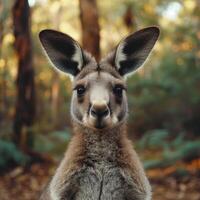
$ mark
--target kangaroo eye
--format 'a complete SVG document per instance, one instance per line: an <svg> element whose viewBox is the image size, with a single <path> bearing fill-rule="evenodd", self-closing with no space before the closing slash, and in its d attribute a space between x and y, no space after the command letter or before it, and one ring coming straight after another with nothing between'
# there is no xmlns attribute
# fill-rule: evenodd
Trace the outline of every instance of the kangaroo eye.
<svg viewBox="0 0 200 200"><path fill-rule="evenodd" d="M113 89L114 94L119 97L122 97L123 90L124 88L120 86L115 86Z"/></svg>
<svg viewBox="0 0 200 200"><path fill-rule="evenodd" d="M85 91L86 90L84 86L79 86L75 89L77 90L77 95L80 96L84 95Z"/></svg>

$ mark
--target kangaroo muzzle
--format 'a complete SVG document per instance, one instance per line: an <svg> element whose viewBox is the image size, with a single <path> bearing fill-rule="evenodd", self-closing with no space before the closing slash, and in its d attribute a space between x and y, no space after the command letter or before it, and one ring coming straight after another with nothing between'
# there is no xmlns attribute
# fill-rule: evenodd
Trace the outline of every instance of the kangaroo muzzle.
<svg viewBox="0 0 200 200"><path fill-rule="evenodd" d="M105 101L96 101L91 104L92 105L90 109L90 117L91 117L95 127L98 128L103 128L105 126L106 122L106 121L110 116L110 111L108 106Z"/></svg>

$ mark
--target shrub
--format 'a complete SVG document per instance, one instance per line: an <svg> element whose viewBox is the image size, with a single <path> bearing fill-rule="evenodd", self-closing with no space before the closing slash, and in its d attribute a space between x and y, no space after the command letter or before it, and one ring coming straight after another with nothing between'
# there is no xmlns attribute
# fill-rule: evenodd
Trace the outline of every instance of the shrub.
<svg viewBox="0 0 200 200"><path fill-rule="evenodd" d="M3 140L0 140L0 170L5 170L10 167L12 167L14 165L24 165L31 160L30 159L30 158L21 152L12 142Z"/></svg>

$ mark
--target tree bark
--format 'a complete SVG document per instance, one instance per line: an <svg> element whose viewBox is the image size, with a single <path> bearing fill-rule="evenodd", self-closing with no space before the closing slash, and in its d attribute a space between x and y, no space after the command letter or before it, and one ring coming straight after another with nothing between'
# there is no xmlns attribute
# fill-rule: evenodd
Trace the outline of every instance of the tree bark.
<svg viewBox="0 0 200 200"><path fill-rule="evenodd" d="M15 112L13 130L14 128L14 139L15 143L23 149L27 150L30 136L28 133L29 127L31 127L33 123L35 115L35 94L34 77L34 73L32 57L32 48L30 32L30 10L28 0L16 0L13 7L13 26L15 39L14 46L15 47L18 60L18 68L16 84L17 92L16 108Z"/></svg>
<svg viewBox="0 0 200 200"><path fill-rule="evenodd" d="M80 17L82 29L82 42L83 48L89 52L98 60L99 60L100 56L100 29L98 19L98 11L97 7L96 0L79 0L80 10Z"/></svg>

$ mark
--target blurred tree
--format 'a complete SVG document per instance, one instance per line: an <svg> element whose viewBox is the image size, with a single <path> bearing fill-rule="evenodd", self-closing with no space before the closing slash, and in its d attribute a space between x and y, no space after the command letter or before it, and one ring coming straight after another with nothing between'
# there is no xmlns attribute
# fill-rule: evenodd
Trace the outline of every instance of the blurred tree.
<svg viewBox="0 0 200 200"><path fill-rule="evenodd" d="M28 131L28 127L32 126L35 114L35 97L34 76L34 72L32 60L32 48L30 32L30 11L29 7L28 0L16 0L13 7L13 24L15 40L14 46L16 50L18 61L18 68L16 84L17 90L17 98L15 115L14 120L14 142L18 145L24 150L28 150L28 146L30 141L31 136L30 129Z"/></svg>
<svg viewBox="0 0 200 200"><path fill-rule="evenodd" d="M3 7L3 2L0 2L0 11L2 14L0 16L0 48L1 46L2 48L3 34L3 22L4 18ZM1 55L1 48L0 49L0 57Z"/></svg>
<svg viewBox="0 0 200 200"><path fill-rule="evenodd" d="M79 0L80 6L80 17L82 28L82 42L83 48L90 52L98 61L100 57L100 29L98 19L98 11L97 7L96 0Z"/></svg>
<svg viewBox="0 0 200 200"><path fill-rule="evenodd" d="M133 32L135 29L136 24L133 12L133 8L132 10L131 6L128 5L126 9L126 13L125 11L123 18L124 23L128 29L130 31L128 32Z"/></svg>
<svg viewBox="0 0 200 200"><path fill-rule="evenodd" d="M2 112L0 114L0 118L1 120L1 114L2 114L3 117L5 117L5 115L7 107L7 102L8 104L7 97L7 76L8 72L7 65L7 60L4 58L3 60L3 41L4 37L6 34L8 28L7 27L7 23L6 23L9 16L9 9L11 2L10 0L4 0L0 1L0 59L2 59L1 70L2 70L1 89L0 87L1 91L0 100L2 100L2 102L0 105L0 109Z"/></svg>

